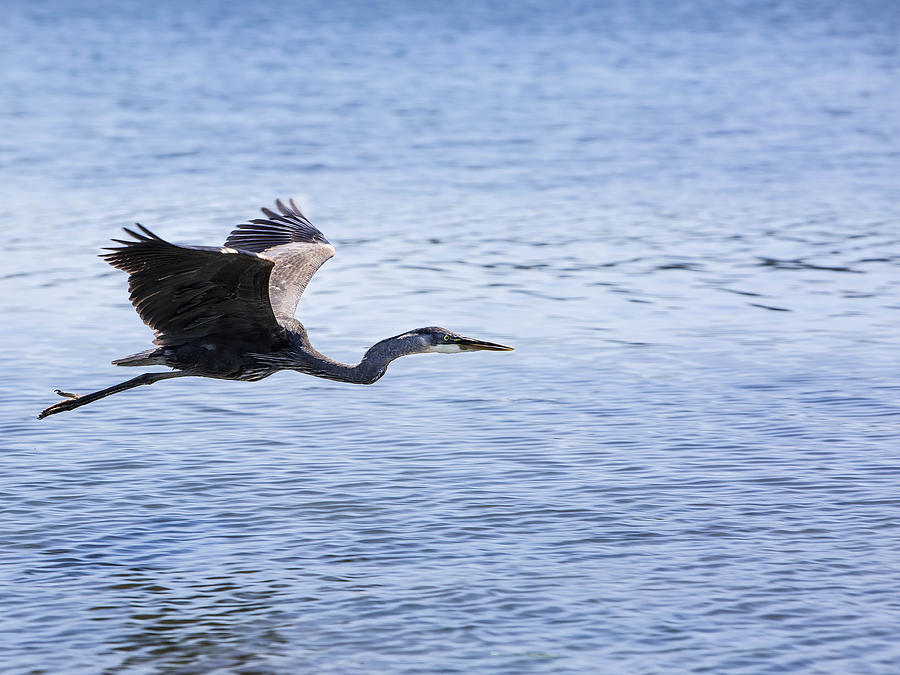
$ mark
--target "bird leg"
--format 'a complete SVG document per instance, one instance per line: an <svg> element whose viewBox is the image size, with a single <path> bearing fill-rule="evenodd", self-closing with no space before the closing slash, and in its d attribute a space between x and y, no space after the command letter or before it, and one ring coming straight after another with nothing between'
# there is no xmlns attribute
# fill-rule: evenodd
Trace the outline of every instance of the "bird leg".
<svg viewBox="0 0 900 675"><path fill-rule="evenodd" d="M160 380L189 375L190 373L175 371L176 372L145 373L122 383L82 396L58 390L54 391L66 399L47 408L38 415L39 420L57 413L74 409L113 394L118 393L137 386L152 384Z"/></svg>

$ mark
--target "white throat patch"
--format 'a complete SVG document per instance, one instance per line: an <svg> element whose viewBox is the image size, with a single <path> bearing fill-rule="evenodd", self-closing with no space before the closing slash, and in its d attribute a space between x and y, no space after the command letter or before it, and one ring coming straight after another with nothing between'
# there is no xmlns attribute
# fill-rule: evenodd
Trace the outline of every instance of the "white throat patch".
<svg viewBox="0 0 900 675"><path fill-rule="evenodd" d="M441 344L430 346L428 349L429 352L444 353L456 353L461 351L459 344L449 343L441 343Z"/></svg>

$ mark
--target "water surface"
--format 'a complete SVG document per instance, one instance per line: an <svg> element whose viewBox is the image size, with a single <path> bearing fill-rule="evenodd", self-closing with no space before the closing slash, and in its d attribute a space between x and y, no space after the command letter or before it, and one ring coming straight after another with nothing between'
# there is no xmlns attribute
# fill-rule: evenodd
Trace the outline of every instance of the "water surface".
<svg viewBox="0 0 900 675"><path fill-rule="evenodd" d="M300 2L245 8L208 2L123 9L114 4L8 3L0 31L2 283L2 543L3 662L6 672L460 673L587 672L896 672L900 579L897 337L900 326L900 110L897 7L891 3L647 3L598 7L536 3L492 8L472 3L325 7ZM138 220L172 241L209 245L278 197L295 196L338 250L307 289L299 314L319 350L353 362L377 339L430 324L516 346L516 352L402 358L374 387L354 387L284 372L256 384L184 379L138 389L38 423L56 388L89 392L132 376L108 361L148 347L151 335L128 304L126 278L94 256L121 227Z"/></svg>

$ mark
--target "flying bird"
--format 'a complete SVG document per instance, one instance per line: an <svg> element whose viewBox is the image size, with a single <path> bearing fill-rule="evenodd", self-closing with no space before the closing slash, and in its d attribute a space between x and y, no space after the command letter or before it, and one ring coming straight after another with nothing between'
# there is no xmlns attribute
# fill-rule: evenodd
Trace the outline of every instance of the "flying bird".
<svg viewBox="0 0 900 675"><path fill-rule="evenodd" d="M312 276L336 251L319 230L311 224L291 198L288 205L276 199L277 212L262 207L265 218L251 220L231 231L223 247L180 246L167 242L138 223L137 230L124 228L130 240L112 240L121 245L102 255L109 264L129 274L130 299L142 320L155 331L154 348L113 361L118 366L166 366L174 370L165 372L147 372L114 386L81 396L56 390L64 399L40 412L39 418L74 409L128 389L176 377L195 376L255 382L286 368L329 380L371 385L383 376L390 362L401 356L428 352L449 353L479 350L510 351L514 348L468 337L435 326L417 329L380 341L370 348L356 365L343 364L318 352L311 344L303 326L294 316L299 300Z"/></svg>

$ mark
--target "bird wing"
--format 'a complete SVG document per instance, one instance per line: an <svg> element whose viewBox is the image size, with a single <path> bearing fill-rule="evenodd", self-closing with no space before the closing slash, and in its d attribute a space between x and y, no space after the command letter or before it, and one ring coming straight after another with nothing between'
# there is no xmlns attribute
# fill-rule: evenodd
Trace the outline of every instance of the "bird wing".
<svg viewBox="0 0 900 675"><path fill-rule="evenodd" d="M247 223L239 225L228 236L224 245L246 251L263 253L275 262L269 282L269 298L275 315L281 317L293 317L302 294L311 278L324 262L334 255L334 249L321 232L313 226L291 198L288 206L277 200L278 214L266 208L261 208L266 219L254 219Z"/></svg>
<svg viewBox="0 0 900 675"><path fill-rule="evenodd" d="M240 344L245 341L256 346L277 342L282 332L269 303L268 284L274 262L266 256L230 248L177 246L163 240L139 224L140 233L124 228L134 240L114 240L123 246L106 249L112 252L102 255L111 265L129 273L130 298L142 320L157 333L155 343L161 345L177 344L189 340L226 336L231 343Z"/></svg>

